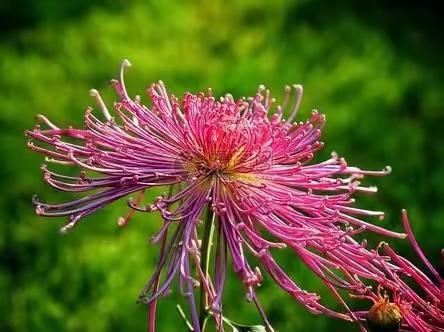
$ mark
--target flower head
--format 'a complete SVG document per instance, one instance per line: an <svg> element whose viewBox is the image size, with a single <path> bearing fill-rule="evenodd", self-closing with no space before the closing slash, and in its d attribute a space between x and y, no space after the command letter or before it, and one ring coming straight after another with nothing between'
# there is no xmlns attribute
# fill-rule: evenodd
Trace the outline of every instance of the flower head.
<svg viewBox="0 0 444 332"><path fill-rule="evenodd" d="M329 160L312 164L313 155L324 146L320 139L325 120L325 116L314 110L306 122L294 122L302 97L302 86L286 87L283 103L279 106L262 85L253 97L236 100L228 94L217 100L211 93L187 94L180 100L167 92L163 83L152 84L148 90L152 105L144 106L139 97L130 98L125 88L123 73L129 62L124 60L119 79L111 81L120 98L114 107L114 116L110 113L96 89L91 91L102 114L102 120L89 107L85 113L85 129L59 128L42 115L38 116L43 125L27 132L30 148L47 156L47 162L79 168L79 176L59 174L46 166L42 166L45 182L62 191L87 193L83 198L59 204L48 204L34 198L38 215L53 217L68 216L68 221L61 230L66 231L76 226L81 219L121 198L134 193L139 193L129 204L134 211L150 212L157 211L163 219L163 225L152 241L161 243L162 250L156 271L141 295L141 301L151 305L169 289L174 277L178 274L180 289L189 301L193 328L200 331L199 314L196 309L195 288L201 287L204 301L219 327L221 323L222 298L228 254L232 259L232 267L244 284L248 297L259 306L254 289L263 279L260 268L251 264L246 257L247 251L256 256L262 267L280 287L313 312L352 320L353 314L335 312L322 305L317 294L308 292L298 286L274 260L272 249L290 248L330 287L355 287L353 275L378 276L378 272L367 262L374 254L363 249L351 236L366 230L401 238L406 235L392 232L362 220L361 217L382 217L384 213L355 208L352 196L355 192L374 192L377 188L361 186L359 180L366 175L379 176L389 174L390 168L379 171L366 171L349 165L334 153ZM168 192L146 205L142 204L143 191L155 186L169 187ZM349 279L345 281L331 273L331 269L341 269ZM118 220L121 226L128 222L130 215ZM209 271L209 258L214 259L214 271ZM355 263L364 256L362 265ZM283 117L289 108L289 117ZM215 241L210 240L215 233Z"/></svg>

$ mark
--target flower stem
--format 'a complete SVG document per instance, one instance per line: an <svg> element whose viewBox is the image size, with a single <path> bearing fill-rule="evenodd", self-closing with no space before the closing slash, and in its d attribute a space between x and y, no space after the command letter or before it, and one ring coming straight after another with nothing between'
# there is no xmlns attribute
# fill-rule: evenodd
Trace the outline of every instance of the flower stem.
<svg viewBox="0 0 444 332"><path fill-rule="evenodd" d="M204 225L204 232L202 240L201 251L201 270L203 271L205 279L207 279L209 275L209 265L211 253L211 249L213 244L212 241L214 233L215 213L208 208ZM199 320L202 332L204 332L208 316L208 296L205 291L203 286L201 286L200 293L200 315ZM206 282L203 279L202 282Z"/></svg>
<svg viewBox="0 0 444 332"><path fill-rule="evenodd" d="M258 299L254 291L255 290L252 290L251 295L252 295L252 299L255 304L258 311L263 321L265 329L268 332L275 332L268 319L261 305L260 304Z"/></svg>

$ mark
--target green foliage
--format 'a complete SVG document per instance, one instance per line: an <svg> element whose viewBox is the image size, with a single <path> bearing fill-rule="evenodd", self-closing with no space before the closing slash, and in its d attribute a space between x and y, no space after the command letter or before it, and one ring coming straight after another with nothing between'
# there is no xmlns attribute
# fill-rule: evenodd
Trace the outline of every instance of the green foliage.
<svg viewBox="0 0 444 332"><path fill-rule="evenodd" d="M39 169L42 158L27 151L23 130L33 127L35 114L43 113L59 125L81 125L83 109L93 103L87 92L92 87L100 89L109 105L116 97L106 83L117 71L122 58L129 58L134 65L127 75L127 85L132 94L142 94L151 82L162 79L176 95L213 88L216 94L230 92L236 96L250 95L263 82L280 98L285 83L302 83L305 89L300 120L314 107L327 115L325 135L326 148L319 158L325 158L333 148L351 163L368 168L381 168L387 164L393 166L393 174L386 178L366 180L379 186L380 191L376 197L359 197L361 206L388 211L383 225L400 230L400 208L407 207L415 231L426 252L436 264L442 243L444 207L439 203L444 196L444 140L442 125L444 118L442 93L444 89L443 42L435 32L443 30L436 10L423 5L419 15L414 5L384 7L351 1L327 2L318 0L261 2L255 1L157 1L19 1L1 2L3 32L0 36L1 155L0 244L0 331L143 331L146 325L146 309L135 302L156 261L158 249L146 243L161 223L157 215L137 215L125 230L117 229L115 222L126 210L125 202L120 202L88 218L72 233L62 236L57 231L63 220L46 220L35 216L30 200L36 191L45 200L61 201L69 198L43 185ZM273 325L278 331L330 330L357 331L351 324L309 314L266 277L258 293ZM248 324L261 324L255 308L244 300L242 287L232 274L227 287L224 308L228 318ZM279 260L301 285L311 291L318 291L330 301L320 282L309 273L291 253L279 253ZM159 303L159 331L183 330L183 323L174 308L183 299L174 294ZM414 257L405 242L397 241L393 245L408 256Z"/></svg>

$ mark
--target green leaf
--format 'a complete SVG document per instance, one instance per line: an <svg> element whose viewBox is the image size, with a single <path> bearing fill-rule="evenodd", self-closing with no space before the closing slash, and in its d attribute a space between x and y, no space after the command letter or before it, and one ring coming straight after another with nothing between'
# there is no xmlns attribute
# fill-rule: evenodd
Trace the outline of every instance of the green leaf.
<svg viewBox="0 0 444 332"><path fill-rule="evenodd" d="M244 325L236 323L225 317L223 317L224 322L231 327L233 332L267 332L265 326L261 325Z"/></svg>

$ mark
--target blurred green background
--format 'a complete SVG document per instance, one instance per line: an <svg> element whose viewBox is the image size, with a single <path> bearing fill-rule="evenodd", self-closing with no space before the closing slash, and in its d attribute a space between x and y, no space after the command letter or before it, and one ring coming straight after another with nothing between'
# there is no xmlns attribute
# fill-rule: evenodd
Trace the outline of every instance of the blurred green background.
<svg viewBox="0 0 444 332"><path fill-rule="evenodd" d="M444 245L444 205L444 129L443 125L444 51L443 23L433 2L399 1L327 1L315 0L259 2L255 0L233 2L224 0L194 2L190 1L86 0L69 1L47 0L7 0L0 3L0 125L1 129L0 272L0 331L142 331L146 329L146 308L135 303L137 295L152 272L158 251L157 247L148 245L148 239L161 224L158 215L138 215L125 230L118 229L115 223L118 216L126 213L126 202L120 202L88 218L72 233L62 236L57 231L64 220L39 218L34 213L30 197L37 191L43 200L62 201L70 197L52 190L42 182L39 167L42 157L28 151L23 131L33 127L35 114L43 113L59 125L82 125L82 111L93 102L87 91L93 87L101 90L109 105L116 99L107 81L117 75L121 60L128 57L134 65L127 73L127 84L131 94L142 94L151 82L162 79L176 95L213 88L216 94L230 92L236 96L250 95L263 82L280 98L285 83L302 83L306 89L299 119L304 119L314 107L328 115L324 136L326 145L318 160L326 158L333 149L345 157L350 164L376 169L391 164L394 173L383 179L368 179L365 183L378 185L379 193L373 197L358 197L361 206L387 211L383 226L400 230L400 208L408 208L416 235L434 264L439 264L439 251ZM267 278L258 293L274 327L280 331L357 331L357 327L347 323L309 314ZM252 305L244 302L242 286L231 276L224 296L227 317L242 323L260 323ZM321 284L290 254L280 254L280 260L302 287L325 294ZM159 303L159 331L185 330L173 305L183 299L173 295ZM416 260L405 241L394 241L393 246L410 258Z"/></svg>

